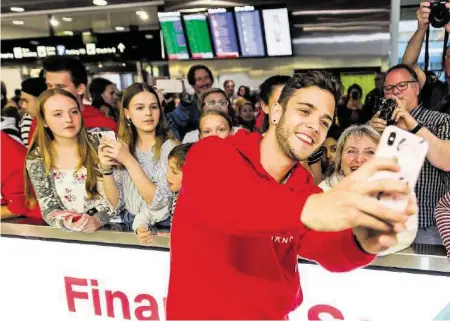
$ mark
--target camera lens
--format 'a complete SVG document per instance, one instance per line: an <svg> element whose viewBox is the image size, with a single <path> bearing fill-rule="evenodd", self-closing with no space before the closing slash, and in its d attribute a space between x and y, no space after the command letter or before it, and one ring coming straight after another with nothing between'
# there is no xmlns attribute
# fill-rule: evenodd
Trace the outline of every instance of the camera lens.
<svg viewBox="0 0 450 321"><path fill-rule="evenodd" d="M431 13L430 11L429 20L431 25L435 28L441 28L445 26L450 20L450 14L448 9L446 8L444 3L439 3L435 4L432 4Z"/></svg>
<svg viewBox="0 0 450 321"><path fill-rule="evenodd" d="M394 132L390 134L388 138L388 146L392 146L394 144L396 137L396 132L395 134Z"/></svg>

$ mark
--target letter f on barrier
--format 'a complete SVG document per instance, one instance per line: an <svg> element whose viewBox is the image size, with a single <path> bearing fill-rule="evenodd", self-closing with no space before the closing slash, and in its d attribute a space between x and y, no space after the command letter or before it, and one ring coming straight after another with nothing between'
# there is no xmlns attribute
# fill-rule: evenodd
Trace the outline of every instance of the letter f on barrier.
<svg viewBox="0 0 450 321"><path fill-rule="evenodd" d="M72 286L81 286L86 287L88 284L87 279L83 279L68 277L64 277L65 287L66 293L66 297L69 311L74 312L76 312L75 305L75 299L83 299L88 300L88 293L86 292L79 292L74 290Z"/></svg>

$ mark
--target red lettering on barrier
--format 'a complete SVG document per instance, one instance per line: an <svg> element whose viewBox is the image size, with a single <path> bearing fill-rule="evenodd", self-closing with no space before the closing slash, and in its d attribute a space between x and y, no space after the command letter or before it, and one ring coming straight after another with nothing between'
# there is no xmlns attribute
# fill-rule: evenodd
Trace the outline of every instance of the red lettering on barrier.
<svg viewBox="0 0 450 321"><path fill-rule="evenodd" d="M146 294L140 294L135 298L134 302L137 303L141 303L145 300L146 301L148 301L148 305L144 306L140 306L135 309L135 316L137 320L149 321L150 320L160 320L159 317L158 305L156 300L155 299L155 298L150 295ZM146 312L150 312L150 316L144 316L145 311Z"/></svg>
<svg viewBox="0 0 450 321"><path fill-rule="evenodd" d="M338 320L344 320L344 317L342 313L337 309L331 306L327 305L316 305L311 308L308 312L308 320L321 320L318 314L325 313L333 317L333 319Z"/></svg>
<svg viewBox="0 0 450 321"><path fill-rule="evenodd" d="M103 315L102 314L100 299L99 290L96 288L93 287L98 287L98 281L96 280L90 280L90 283L92 287L92 294L94 311L95 315L99 316Z"/></svg>
<svg viewBox="0 0 450 321"><path fill-rule="evenodd" d="M87 290L86 291L74 290L73 286L86 287L91 286L92 300L93 308L95 315L102 316L101 299L98 281L93 279L92 280L84 279L69 277L64 277L67 304L70 312L77 312L75 303L75 299L90 300ZM158 303L154 297L149 294L140 294L135 297L134 303L141 305L135 307L134 312L136 319L141 321L154 320L160 320ZM120 300L122 311L122 316L117 318L128 320L131 320L131 311L129 298L124 292L118 291L105 290L104 294L106 303L107 316L111 318L116 318L116 313L114 306L115 299ZM166 298L163 298L164 310L165 312Z"/></svg>
<svg viewBox="0 0 450 321"><path fill-rule="evenodd" d="M87 286L88 284L87 280L86 279L82 279L69 277L64 277L65 286L67 303L69 311L74 312L76 312L75 301L75 299L82 299L87 300L89 295L85 292L80 292L74 291L72 287L75 286Z"/></svg>
<svg viewBox="0 0 450 321"><path fill-rule="evenodd" d="M131 320L130 305L127 296L123 292L119 291L114 292L107 290L109 291L105 291L106 300L107 312L108 317L115 318L114 303L114 299L120 299L122 310L123 319Z"/></svg>

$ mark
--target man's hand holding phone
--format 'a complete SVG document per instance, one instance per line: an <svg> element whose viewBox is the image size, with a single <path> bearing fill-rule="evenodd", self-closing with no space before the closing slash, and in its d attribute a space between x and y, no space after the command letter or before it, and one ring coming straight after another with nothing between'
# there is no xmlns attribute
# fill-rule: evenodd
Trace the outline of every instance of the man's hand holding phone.
<svg viewBox="0 0 450 321"><path fill-rule="evenodd" d="M339 231L351 228L363 249L369 253L376 254L381 252L397 243L396 234L405 230L407 218L417 212L417 205L415 198L411 196L412 192L406 182L393 179L377 180L370 181L369 178L379 171L389 171L396 172L400 171L398 164L392 159L375 158L369 161L359 169L343 180L328 192L310 196L304 206L301 216L302 223L310 229L318 231ZM388 207L375 197L380 193L394 194L400 197L409 198L407 208L403 211L397 211Z"/></svg>

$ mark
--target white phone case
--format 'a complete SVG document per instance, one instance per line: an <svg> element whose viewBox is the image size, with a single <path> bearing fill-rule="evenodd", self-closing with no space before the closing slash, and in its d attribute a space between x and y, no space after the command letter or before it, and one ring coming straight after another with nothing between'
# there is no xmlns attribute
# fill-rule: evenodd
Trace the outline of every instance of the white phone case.
<svg viewBox="0 0 450 321"><path fill-rule="evenodd" d="M395 126L388 126L384 131L377 149L376 156L381 158L396 158L401 169L400 172L395 173L387 171L381 171L373 175L369 180L384 179L391 179L406 180L413 191L416 184L428 151L428 143L422 138L401 129ZM391 197L384 197L380 194L380 199L386 206L402 212L407 206L407 200L403 199L394 199Z"/></svg>

